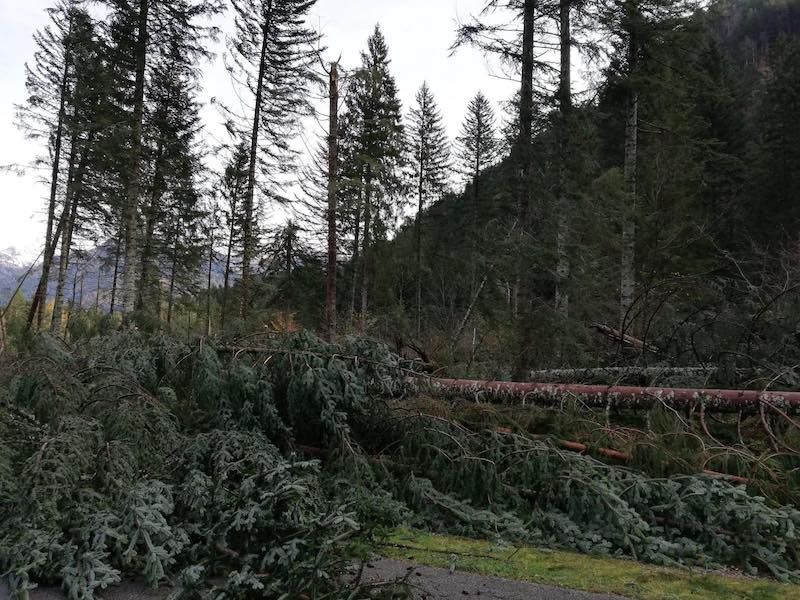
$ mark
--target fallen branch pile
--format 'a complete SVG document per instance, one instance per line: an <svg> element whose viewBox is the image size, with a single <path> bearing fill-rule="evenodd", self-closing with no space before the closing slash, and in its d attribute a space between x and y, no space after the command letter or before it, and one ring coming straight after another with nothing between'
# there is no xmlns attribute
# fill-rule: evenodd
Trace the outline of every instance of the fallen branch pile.
<svg viewBox="0 0 800 600"><path fill-rule="evenodd" d="M657 473L640 469L642 462L667 463L656 446L621 447L614 459L631 458L626 466L607 464L574 449L591 449L584 438L570 449L525 427L499 432L500 423L471 421L455 409L499 411L500 406L443 402L415 395L407 384L410 365L377 343L356 339L334 346L302 333L236 352L218 352L206 342L190 344L163 336L116 334L70 348L44 336L13 362L0 363L0 570L20 599L37 583L63 585L72 599L90 600L102 588L124 577L143 576L153 585L174 580L188 597L283 598L287 597L370 598L372 593L345 576L351 545L363 531L402 525L465 535L566 548L589 553L623 555L655 564L735 568L800 581L800 557L796 551L800 512L737 485L701 474L702 465L687 472L664 468ZM572 414L547 409L547 413L575 422Z"/></svg>

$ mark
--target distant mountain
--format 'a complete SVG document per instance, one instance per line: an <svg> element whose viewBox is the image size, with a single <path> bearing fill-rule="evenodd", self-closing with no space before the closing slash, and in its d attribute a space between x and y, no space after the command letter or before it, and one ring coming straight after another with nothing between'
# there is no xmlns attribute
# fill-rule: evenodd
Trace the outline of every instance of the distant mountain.
<svg viewBox="0 0 800 600"><path fill-rule="evenodd" d="M30 261L21 256L17 250L13 247L0 250L0 306L4 306L11 297L30 266ZM40 267L36 267L26 279L21 290L24 296L29 297L33 295L41 273Z"/></svg>
<svg viewBox="0 0 800 600"><path fill-rule="evenodd" d="M81 251L69 269L66 278L66 299L70 302L74 291L76 302L82 301L82 306L92 306L99 292L99 305L109 306L113 274L113 247L107 244ZM33 297L41 275L41 265L37 264L26 277L31 262L19 253L14 247L0 250L0 307L4 307L24 276L25 279L20 290L24 298L29 299ZM212 269L212 286L221 288L224 278L224 256L217 253ZM198 287L206 287L206 265L198 271ZM54 295L56 286L55 273L51 271L51 279L48 289L49 298ZM57 254L54 258L55 269L59 259ZM238 278L234 274L233 281Z"/></svg>

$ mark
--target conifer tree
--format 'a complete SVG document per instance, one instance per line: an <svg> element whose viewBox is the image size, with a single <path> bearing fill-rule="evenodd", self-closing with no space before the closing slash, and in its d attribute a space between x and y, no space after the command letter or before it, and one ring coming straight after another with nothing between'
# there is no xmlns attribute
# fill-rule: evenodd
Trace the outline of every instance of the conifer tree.
<svg viewBox="0 0 800 600"><path fill-rule="evenodd" d="M63 307L74 237L80 226L79 219L80 211L87 208L90 187L86 183L94 167L93 160L96 150L94 144L99 126L99 119L105 88L103 84L105 71L101 46L96 38L95 25L85 11L75 10L72 25L75 38L72 57L74 73L73 90L65 121L65 134L69 149L65 175L65 180L62 208L59 221L60 250L51 326L51 333L61 334L63 322Z"/></svg>
<svg viewBox="0 0 800 600"><path fill-rule="evenodd" d="M118 109L125 115L124 128L118 137L121 144L125 136L125 164L120 176L125 191L119 208L122 243L121 251L124 268L122 283L122 309L127 315L135 308L140 280L138 270L141 265L141 233L140 229L142 197L147 190L145 178L147 157L145 131L147 113L150 109L147 95L148 81L161 55L172 52L174 47L178 47L178 54L185 65L191 65L207 53L204 45L208 36L216 33L204 23L204 19L220 10L220 0L172 0L166 3L155 0L102 0L111 10L109 29L110 58L116 79Z"/></svg>
<svg viewBox="0 0 800 600"><path fill-rule="evenodd" d="M437 198L444 190L447 184L450 165L450 147L438 107L427 83L423 83L416 95L416 105L411 109L408 129L413 173L418 205L415 223L416 302L416 325L417 337L421 332L422 294L422 222L425 203Z"/></svg>
<svg viewBox="0 0 800 600"><path fill-rule="evenodd" d="M148 116L145 129L145 141L147 156L148 192L142 201L142 215L144 223L137 290L137 310L148 312L154 317L159 313L154 290L159 287L158 265L165 256L171 255L169 240L172 236L172 228L163 224L176 218L182 219L185 225L195 228L198 215L188 214L169 215L170 211L186 211L187 204L174 198L186 197L188 189L192 212L197 201L196 187L202 176L202 150L197 140L201 129L198 103L195 98L196 90L196 75L193 67L184 61L178 41L172 39L170 51L155 63L150 81L148 97L152 112Z"/></svg>
<svg viewBox="0 0 800 600"><path fill-rule="evenodd" d="M800 106L800 41L785 39L774 48L776 66L772 71L766 84L766 93L759 112L759 123L763 134L757 156L757 162L760 172L757 178L763 200L758 203L753 215L757 218L759 236L763 236L765 231L772 231L766 238L772 238L772 243L784 237L783 226L792 237L800 218L800 210L797 206L797 201L800 196L800 132L796 109Z"/></svg>
<svg viewBox="0 0 800 600"><path fill-rule="evenodd" d="M619 301L620 327L623 331L633 325L635 314L634 305L637 287L637 222L639 218L639 169L640 95L648 83L648 71L652 66L665 62L657 55L671 44L677 43L686 30L685 16L691 7L691 1L683 0L610 0L600 5L599 22L612 36L612 58L608 74L622 81L625 89L625 112L623 166L623 174L628 205L622 216L622 222Z"/></svg>
<svg viewBox="0 0 800 600"><path fill-rule="evenodd" d="M257 219L256 188L268 200L283 201L281 178L294 169L294 153L289 142L297 133L298 119L310 108L306 92L312 79L311 64L317 55L314 46L320 37L304 23L316 0L232 0L235 22L235 33L229 44L232 62L229 66L230 75L252 95L249 115L238 115L229 110L229 127L238 139L248 139L249 146L247 187L243 198L242 263L240 315L246 317L250 307L252 290L252 269L257 243L254 223Z"/></svg>
<svg viewBox="0 0 800 600"><path fill-rule="evenodd" d="M571 69L572 33L571 12L573 0L559 0L558 6L560 59L558 95L559 122L558 159L557 207L556 242L556 270L555 309L563 316L568 316L569 308L569 294L567 290L570 271L569 255L567 250L569 231L569 198L567 165L570 149L569 144L572 107Z"/></svg>
<svg viewBox="0 0 800 600"><path fill-rule="evenodd" d="M482 173L499 159L499 144L496 136L494 111L489 101L480 91L474 98L469 102L460 134L456 139L457 147L457 168L465 183L472 186L473 211L477 210L480 181Z"/></svg>
<svg viewBox="0 0 800 600"><path fill-rule="evenodd" d="M404 156L401 108L395 81L391 73L387 44L378 24L368 40L366 51L362 52L361 63L348 90L345 118L347 133L343 140L343 153L351 162L347 169L353 173L361 199L356 229L362 231L360 275L361 316L365 318L368 310L370 283L371 251L373 241L387 232L397 212L397 203L401 189Z"/></svg>
<svg viewBox="0 0 800 600"><path fill-rule="evenodd" d="M234 264L234 260L241 255L242 215L241 208L247 187L248 175L247 165L249 160L248 146L245 142L241 142L230 149L230 155L221 180L219 184L219 190L222 200L223 206L221 214L226 234L226 255L223 276L223 282L220 323L220 328L224 329L228 314L229 298Z"/></svg>
<svg viewBox="0 0 800 600"><path fill-rule="evenodd" d="M52 261L63 222L56 223L56 214L59 191L63 191L62 166L62 151L65 146L67 112L73 96L75 71L74 56L77 44L81 42L76 21L78 12L82 10L77 0L61 0L55 7L48 9L49 23L33 36L36 48L32 62L25 65L27 97L25 103L17 107L17 122L29 138L47 140L50 176L45 238L43 252L42 272L28 316L28 326L32 325L35 318L38 328L42 323L44 301L47 291Z"/></svg>

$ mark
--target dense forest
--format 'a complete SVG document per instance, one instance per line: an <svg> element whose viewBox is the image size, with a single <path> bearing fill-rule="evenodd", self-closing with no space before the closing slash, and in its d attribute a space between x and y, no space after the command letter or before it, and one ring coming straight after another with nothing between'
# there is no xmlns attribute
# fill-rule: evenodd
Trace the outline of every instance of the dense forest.
<svg viewBox="0 0 800 600"><path fill-rule="evenodd" d="M0 567L0 576L21 599L38 583L60 584L76 600L133 575L152 583L179 582L181 598L400 598L398 587L345 584L342 574L388 529L403 524L430 530L627 557L662 565L726 568L799 582L800 402L760 391L800 389L800 3L793 0L487 0L483 11L454 26L451 52L477 47L519 90L499 106L478 90L464 101L461 131L448 132L429 82L420 81L412 106L403 106L392 70L392 46L377 23L355 65L331 60L336 45L311 26L315 0L56 0L28 62L17 124L40 143L49 186L42 252L0 308ZM696 394L684 405L676 395L628 403L566 394L535 408L484 389L440 383L429 376L476 380L659 384L757 390L753 404ZM238 100L213 104L227 138L212 145L200 103L203 65L222 60ZM309 151L297 139L311 127L320 143ZM225 41L224 56L211 55L217 39Z"/></svg>
<svg viewBox="0 0 800 600"><path fill-rule="evenodd" d="M314 3L232 2L106 3L101 17L79 1L59 2L51 11L51 23L36 35L38 50L27 66L27 100L19 105L19 124L42 141L51 175L45 237L34 295L15 299L6 314L7 338L32 327L71 337L130 323L142 329L216 335L249 331L273 323L334 335L354 332L379 337L405 353L457 372L498 377L525 376L526 369L631 362L728 366L787 366L795 363L796 197L799 130L796 121L800 8L790 3L718 2L702 7L674 1L552 3L488 2L485 12L453 31L453 52L468 44L482 49L521 82L520 92L504 106L493 106L480 92L464 102L463 129L450 139L430 87L422 81L413 106L401 107L391 65L389 44L377 25L356 65L325 63L324 40L305 23ZM236 108L217 104L230 141L221 148L206 144L198 97L202 68L221 10L235 15L223 60L242 100ZM292 141L311 114L324 126L315 155L305 157ZM208 153L224 160L219 173L208 168ZM266 219L278 207L289 220Z"/></svg>

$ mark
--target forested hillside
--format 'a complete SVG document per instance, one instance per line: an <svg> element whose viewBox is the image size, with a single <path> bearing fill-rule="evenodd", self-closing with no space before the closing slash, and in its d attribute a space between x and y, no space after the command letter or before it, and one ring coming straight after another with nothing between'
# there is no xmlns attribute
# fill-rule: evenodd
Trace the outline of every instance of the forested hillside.
<svg viewBox="0 0 800 600"><path fill-rule="evenodd" d="M41 253L31 266L10 254L0 280L0 580L22 599L38 584L61 585L72 600L90 600L105 587L131 577L176 585L176 598L401 598L403 584L365 585L358 565L398 526L622 557L659 565L718 569L800 583L800 421L800 0L486 0L483 10L452 25L452 53L477 49L518 91L498 106L481 89L463 100L462 127L449 132L432 83L421 81L410 106L403 105L393 65L393 44L378 24L365 34L360 60L348 65L314 23L315 0L54 0L25 68L16 123L42 146L35 167L48 183ZM202 103L203 70L214 60L223 64L236 100Z"/></svg>
<svg viewBox="0 0 800 600"><path fill-rule="evenodd" d="M19 124L47 145L52 170L46 241L40 260L24 285L29 323L68 336L70 323L95 323L110 316L143 328L218 334L243 331L277 321L325 332L368 334L453 372L521 378L529 368L631 362L751 367L764 361L778 367L796 363L794 288L797 282L798 100L800 7L791 2L716 2L702 8L681 2L552 4L535 10L525 31L524 3L489 3L485 12L453 32L454 52L468 44L482 49L522 83L522 91L505 106L494 106L480 94L465 100L462 131L445 132L434 95L423 81L413 106L401 107L392 71L390 42L376 26L358 65L337 65L337 79L322 71L314 31L303 24L310 6L299 2L272 14L269 3L237 2L228 7L236 16L225 61L245 101L235 108L218 105L231 140L222 148L206 144L196 95L215 16L226 7L213 2L187 2L170 8L113 2L99 21L81 2L70 0L53 7L51 24L37 35L39 50L28 65L28 100L19 106ZM298 152L291 139L312 113L325 126L335 117L335 177L330 177L330 135L312 157ZM333 113L310 98L329 93L330 80L336 85ZM263 216L278 206L290 217L284 224ZM219 173L209 168L208 153L225 161ZM642 343L643 353L622 342L622 333Z"/></svg>

